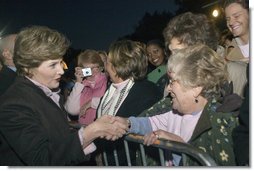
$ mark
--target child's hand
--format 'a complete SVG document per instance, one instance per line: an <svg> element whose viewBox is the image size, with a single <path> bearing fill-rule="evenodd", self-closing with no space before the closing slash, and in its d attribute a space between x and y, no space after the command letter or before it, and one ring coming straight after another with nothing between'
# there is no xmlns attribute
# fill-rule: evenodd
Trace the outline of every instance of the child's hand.
<svg viewBox="0 0 254 171"><path fill-rule="evenodd" d="M76 82L77 82L81 83L83 79L84 75L83 77L82 68L81 67L77 67L75 68L75 72Z"/></svg>

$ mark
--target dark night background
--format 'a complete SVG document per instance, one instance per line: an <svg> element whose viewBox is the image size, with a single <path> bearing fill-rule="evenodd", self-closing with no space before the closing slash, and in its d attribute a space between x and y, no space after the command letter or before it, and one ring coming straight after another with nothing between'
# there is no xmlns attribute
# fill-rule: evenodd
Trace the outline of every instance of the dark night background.
<svg viewBox="0 0 254 171"><path fill-rule="evenodd" d="M220 4L222 0L0 0L0 37L4 35L17 32L22 28L31 25L44 25L57 30L66 35L71 40L71 47L63 58L69 66L70 62L75 66L75 58L82 50L87 49L103 50L107 51L110 43L118 39L128 38L128 39L140 41L145 43L152 39L163 39L162 32L165 27L171 18L186 11L190 11L196 13L203 13L213 20L215 24L221 31L226 28L224 16L222 15L217 18L212 17L211 13L214 8L220 9Z"/></svg>
<svg viewBox="0 0 254 171"><path fill-rule="evenodd" d="M2 35L18 31L23 27L30 25L45 25L51 28L53 28L63 33L71 40L73 48L90 48L106 50L112 41L121 37L132 33L139 22L146 13L150 13L153 14L156 10L157 12L168 11L174 13L178 8L174 1L175 0L0 0L0 27Z"/></svg>
<svg viewBox="0 0 254 171"><path fill-rule="evenodd" d="M72 41L72 46L66 56L67 63L80 52L81 49L86 49L107 50L111 42L117 39L124 38L128 38L145 42L151 39L158 38L162 38L162 31L170 19L176 15L188 11L204 13L210 18L213 19L216 25L221 31L226 28L224 16L222 15L218 18L215 19L211 17L212 8L219 7L220 0L0 0L0 37L4 35L17 32L22 28L29 25L44 25L57 30L66 35ZM253 5L253 0L251 0L249 5ZM252 6L250 6L252 14Z"/></svg>
<svg viewBox="0 0 254 171"><path fill-rule="evenodd" d="M218 1L208 0L127 0L0 0L0 36L11 33L17 32L22 28L29 25L44 25L57 30L65 34L72 41L72 48L77 49L85 49L90 48L98 50L107 50L111 42L117 39L125 37L146 42L150 39L157 38L162 38L161 32L171 18L176 15L185 11L202 12L209 12L208 8L202 9L201 7L211 3L213 7Z"/></svg>

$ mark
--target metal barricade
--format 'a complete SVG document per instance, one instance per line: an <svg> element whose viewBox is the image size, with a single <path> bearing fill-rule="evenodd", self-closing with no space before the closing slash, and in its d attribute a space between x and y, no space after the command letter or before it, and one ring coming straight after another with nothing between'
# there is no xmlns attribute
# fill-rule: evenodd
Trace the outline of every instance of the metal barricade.
<svg viewBox="0 0 254 171"><path fill-rule="evenodd" d="M184 165L184 160L187 156L185 155L190 156L198 161L201 165L206 166L217 166L217 165L213 159L206 153L200 151L191 145L186 143L182 143L173 141L165 140L156 140L154 144L150 146L152 146L158 148L158 150L160 158L160 162L161 166L165 166L165 158L163 150L168 150L172 152L181 153L183 158L183 163ZM140 147L142 162L143 162L143 166L147 166L145 151L143 143L143 136L139 135L132 134L128 134L125 138L124 142L124 146L126 154L128 165L128 166L132 166L131 159L129 153L129 149L128 142L130 142L139 143ZM116 166L120 166L117 164L119 163L118 159L117 152L118 151L114 150L114 157L116 165ZM108 166L106 155L105 152L103 156L105 165Z"/></svg>

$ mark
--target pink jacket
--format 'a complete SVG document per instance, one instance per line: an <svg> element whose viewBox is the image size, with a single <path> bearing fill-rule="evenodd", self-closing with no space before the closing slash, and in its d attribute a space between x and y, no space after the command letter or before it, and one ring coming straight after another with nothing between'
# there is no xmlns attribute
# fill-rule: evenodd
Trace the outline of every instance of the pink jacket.
<svg viewBox="0 0 254 171"><path fill-rule="evenodd" d="M106 90L107 84L107 76L103 73L101 73L96 76L95 81L94 83L91 82L87 80L84 80L81 85L81 83L75 83L74 87L65 104L65 109L72 115L80 115L79 119L79 123L87 125L94 121L96 117L96 110L98 106L100 99L104 94ZM85 112L85 114L81 113L81 107L84 105L88 104L91 100L91 105Z"/></svg>

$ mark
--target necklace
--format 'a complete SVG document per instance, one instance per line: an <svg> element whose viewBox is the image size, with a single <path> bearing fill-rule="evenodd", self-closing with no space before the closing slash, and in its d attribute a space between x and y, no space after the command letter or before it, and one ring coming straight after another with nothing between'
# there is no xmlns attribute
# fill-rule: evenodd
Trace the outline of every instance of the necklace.
<svg viewBox="0 0 254 171"><path fill-rule="evenodd" d="M114 105L114 109L113 114L115 115L116 110L119 106L123 98L123 96L124 96L127 89L127 86L129 82L128 82L124 88L120 91L120 95L115 106Z"/></svg>
<svg viewBox="0 0 254 171"><path fill-rule="evenodd" d="M129 92L131 88L134 83L134 82L129 80L128 82L120 92L119 94L120 94L113 109L113 117L116 113L116 111L119 107L123 99L126 94L126 92ZM107 100L109 96L110 92L108 91L104 101L102 103L100 113L101 111L101 115L104 114L108 114L108 112L113 104L113 97L111 97L107 102ZM106 108L107 106L107 110Z"/></svg>

